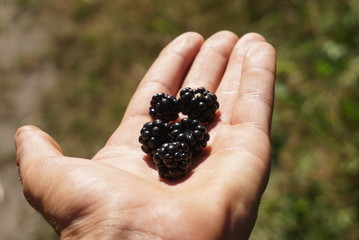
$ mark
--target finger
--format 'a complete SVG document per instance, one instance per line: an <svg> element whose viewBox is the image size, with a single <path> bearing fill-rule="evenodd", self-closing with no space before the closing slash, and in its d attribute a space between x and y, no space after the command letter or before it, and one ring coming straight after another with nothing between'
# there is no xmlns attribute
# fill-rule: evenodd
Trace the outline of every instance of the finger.
<svg viewBox="0 0 359 240"><path fill-rule="evenodd" d="M238 38L234 33L227 31L222 31L213 35L205 41L198 54L184 82L182 87L192 87L190 88L204 87L208 90L212 92L216 90L226 68L227 63L232 50L238 39Z"/></svg>
<svg viewBox="0 0 359 240"><path fill-rule="evenodd" d="M243 62L244 56L248 50L254 43L261 42L265 42L265 39L260 35L256 33L248 33L240 38L234 47L229 60L228 65L222 80L216 92L218 100L221 104L221 122L229 122L231 119L233 113L232 110L238 96L239 89Z"/></svg>
<svg viewBox="0 0 359 240"><path fill-rule="evenodd" d="M250 47L244 58L241 76L241 84L239 90L238 98L234 107L232 121L233 124L240 123L251 124L266 133L269 134L271 120L273 108L274 87L275 79L276 57L275 49L269 44L264 42L257 42Z"/></svg>
<svg viewBox="0 0 359 240"><path fill-rule="evenodd" d="M130 102L123 119L119 127L110 138L108 143L114 144L127 143L132 144L137 143L136 134L133 134L133 129L139 129L146 121L150 120L148 112L150 99L155 93L162 92L173 95L175 95L179 89L190 65L198 52L203 42L203 38L198 34L190 32L182 35L177 38L172 42L162 51L141 82Z"/></svg>
<svg viewBox="0 0 359 240"><path fill-rule="evenodd" d="M60 148L56 142L47 134L36 127L32 126L23 126L17 130L15 136L16 154L16 158L17 164L19 169L20 177L22 181L25 193L31 192L33 196L39 194L35 192L41 189L39 185L33 186L33 180L39 178L37 170L42 169L45 164L52 158L63 156Z"/></svg>

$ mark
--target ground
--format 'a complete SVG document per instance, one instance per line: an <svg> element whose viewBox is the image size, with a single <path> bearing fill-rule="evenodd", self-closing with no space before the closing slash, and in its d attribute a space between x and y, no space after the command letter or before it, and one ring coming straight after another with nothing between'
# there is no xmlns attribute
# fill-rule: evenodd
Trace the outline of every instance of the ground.
<svg viewBox="0 0 359 240"><path fill-rule="evenodd" d="M27 15L19 16L18 10L12 1L1 2L0 13L2 28L0 34L0 87L1 91L0 102L0 132L2 140L0 142L0 225L1 239L8 240L16 239L17 240L27 239L31 236L35 239L47 239L54 235L52 230L45 222L40 215L35 212L27 203L24 197L23 197L15 160L15 150L13 138L15 132L18 127L24 124L41 124L41 120L39 114L43 94L55 85L56 79L55 69L49 64L42 65L38 67L32 67L30 72L23 63L28 59L38 60L46 49L46 44L48 44L48 36L51 31L46 30L50 27L41 22L35 22ZM39 64L35 62L30 64Z"/></svg>

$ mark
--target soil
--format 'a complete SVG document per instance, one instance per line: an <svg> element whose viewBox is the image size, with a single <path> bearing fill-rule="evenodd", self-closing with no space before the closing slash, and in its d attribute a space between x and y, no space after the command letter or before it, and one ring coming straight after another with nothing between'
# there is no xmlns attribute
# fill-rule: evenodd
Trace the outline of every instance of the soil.
<svg viewBox="0 0 359 240"><path fill-rule="evenodd" d="M15 150L13 137L18 127L25 124L33 124L41 127L42 122L40 112L43 96L47 91L54 87L57 80L56 71L52 64L42 60L51 46L51 26L29 15L20 12L13 1L0 1L0 107L0 133L1 137L0 146L0 234L2 240L43 239L54 239L55 233L42 218L26 201L23 195L15 161Z"/></svg>

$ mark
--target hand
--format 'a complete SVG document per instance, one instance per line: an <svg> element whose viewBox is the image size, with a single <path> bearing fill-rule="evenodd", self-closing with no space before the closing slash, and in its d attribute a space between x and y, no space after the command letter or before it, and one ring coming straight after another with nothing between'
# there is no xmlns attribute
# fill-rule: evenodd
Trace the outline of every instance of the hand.
<svg viewBox="0 0 359 240"><path fill-rule="evenodd" d="M15 137L17 149L17 160L25 197L33 207L41 213L63 239L180 239L184 240L239 239L247 239L254 225L261 197L268 181L270 166L270 146L269 137L272 113L275 72L275 49L261 36L254 33L247 34L239 39L232 33L223 31L213 35L204 42L201 36L195 33L186 33L178 37L165 48L151 67L138 87L119 126L102 149L90 160L64 156L58 144L47 134L34 126L24 126L18 130ZM209 125L211 139L208 144L208 149L197 157L197 163L189 176L181 181L171 182L160 179L157 172L141 150L138 141L139 131L145 122L150 121L147 104L154 93L161 92L176 95L180 89L189 86L193 88L202 86L217 94L220 107L215 121Z"/></svg>

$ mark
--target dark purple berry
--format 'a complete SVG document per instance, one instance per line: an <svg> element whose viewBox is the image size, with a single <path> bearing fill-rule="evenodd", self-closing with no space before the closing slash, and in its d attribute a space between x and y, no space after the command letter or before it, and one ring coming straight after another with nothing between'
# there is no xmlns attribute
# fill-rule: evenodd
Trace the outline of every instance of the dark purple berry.
<svg viewBox="0 0 359 240"><path fill-rule="evenodd" d="M176 98L170 95L168 95L164 93L158 93L154 95L153 95L152 99L151 99L149 111L150 116L154 119L160 119L164 122L169 122L177 119L178 117L179 110L177 100Z"/></svg>
<svg viewBox="0 0 359 240"><path fill-rule="evenodd" d="M180 97L178 100L179 109L183 114L188 116L188 118L192 119L196 119L203 123L207 123L212 121L215 115L216 110L219 108L219 104L217 100L217 96L209 91L202 87L195 89L188 87L180 90Z"/></svg>
<svg viewBox="0 0 359 240"><path fill-rule="evenodd" d="M139 142L142 144L141 148L144 152L148 154L153 155L155 150L170 139L169 135L171 131L171 126L167 123L165 123L161 120L158 119L151 122L147 122L142 128L140 132Z"/></svg>
<svg viewBox="0 0 359 240"><path fill-rule="evenodd" d="M177 123L172 124L172 130L170 134L171 140L174 141L183 142L187 144L193 154L197 154L202 152L203 148L207 146L207 143L210 137L205 127L197 120L192 120L188 118L184 118L179 122L175 122Z"/></svg>
<svg viewBox="0 0 359 240"><path fill-rule="evenodd" d="M160 177L170 179L177 179L182 177L186 175L190 171L192 154L187 144L180 142L171 142L169 143L164 143L161 147L157 148L153 156L153 160L157 167L158 172Z"/></svg>

